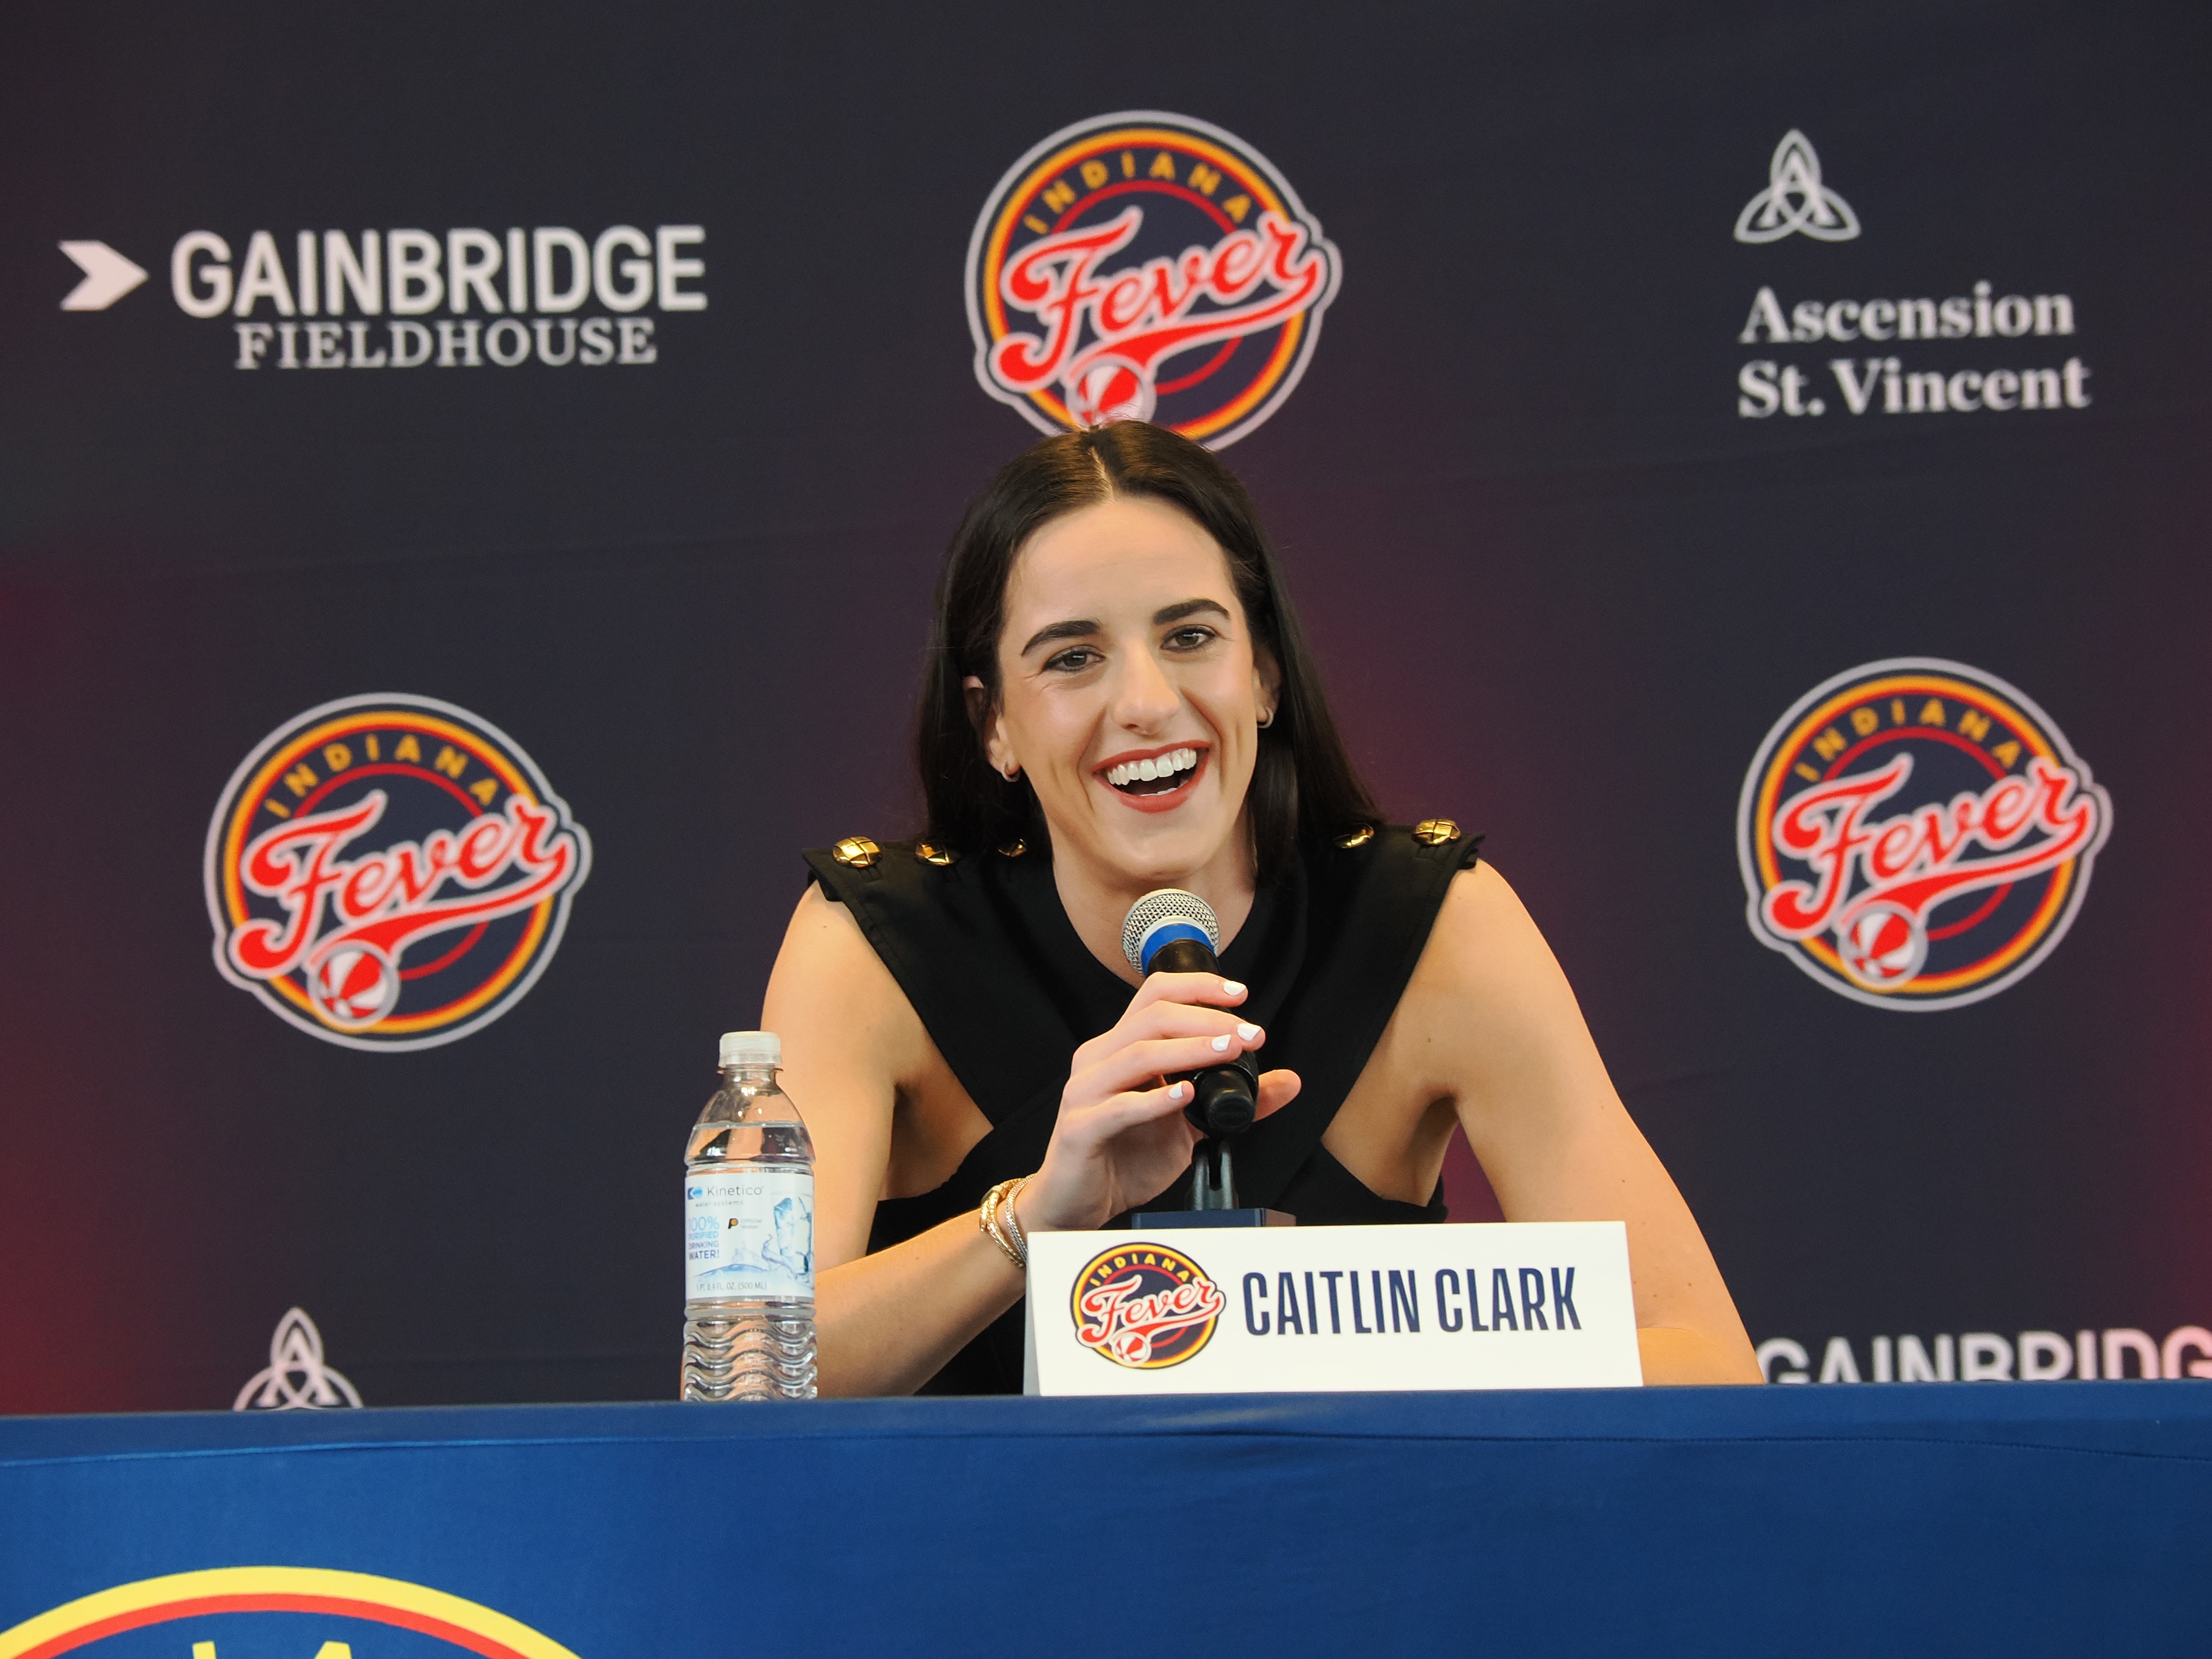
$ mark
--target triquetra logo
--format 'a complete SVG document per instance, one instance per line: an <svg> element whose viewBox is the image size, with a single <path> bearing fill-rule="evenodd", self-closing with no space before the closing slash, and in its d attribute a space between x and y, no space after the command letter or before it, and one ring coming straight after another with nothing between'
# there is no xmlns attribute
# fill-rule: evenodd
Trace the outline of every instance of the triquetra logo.
<svg viewBox="0 0 2212 1659"><path fill-rule="evenodd" d="M307 711L267 737L233 774L209 828L204 877L218 969L294 1025L332 1042L369 1050L421 1048L453 1041L496 1019L530 990L559 945L573 896L590 868L590 841L527 755L490 722L444 702L404 694L344 698Z"/></svg>
<svg viewBox="0 0 2212 1659"><path fill-rule="evenodd" d="M1768 733L1743 782L1737 838L1753 934L1837 993L1879 1007L1926 1011L1957 1006L1989 998L2032 971L2054 950L2079 910L2112 821L2111 800L2048 716L2021 692L1997 678L1955 662L1914 658L1874 662L1832 678L1802 697Z"/></svg>
<svg viewBox="0 0 2212 1659"><path fill-rule="evenodd" d="M1735 240L1760 245L1801 233L1814 240L1832 242L1855 239L1862 234L1858 218L1848 202L1822 182L1820 160L1808 138L1795 128L1785 134L1771 157L1769 185L1753 196L1741 210L1734 231Z"/></svg>
<svg viewBox="0 0 2212 1659"><path fill-rule="evenodd" d="M967 264L967 303L981 386L1048 433L1123 417L1152 420L1216 448L1252 432L1280 406L1303 375L1341 273L1339 256L1287 182L1265 158L1229 132L1189 117L1127 111L1080 122L1042 140L1005 174L975 225Z"/></svg>
<svg viewBox="0 0 2212 1659"><path fill-rule="evenodd" d="M1071 1303L1078 1343L1117 1364L1132 1369L1153 1370L1182 1364L1206 1346L1226 1304L1225 1295L1188 1255L1152 1243L1120 1245L1093 1258L1077 1276Z"/></svg>

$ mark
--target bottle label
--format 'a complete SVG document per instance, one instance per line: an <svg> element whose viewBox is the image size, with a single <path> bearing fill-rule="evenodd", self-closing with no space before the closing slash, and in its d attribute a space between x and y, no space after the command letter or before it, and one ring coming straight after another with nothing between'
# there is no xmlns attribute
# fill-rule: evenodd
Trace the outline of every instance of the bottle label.
<svg viewBox="0 0 2212 1659"><path fill-rule="evenodd" d="M813 1180L811 1170L751 1166L685 1173L687 1300L811 1300L813 1297Z"/></svg>

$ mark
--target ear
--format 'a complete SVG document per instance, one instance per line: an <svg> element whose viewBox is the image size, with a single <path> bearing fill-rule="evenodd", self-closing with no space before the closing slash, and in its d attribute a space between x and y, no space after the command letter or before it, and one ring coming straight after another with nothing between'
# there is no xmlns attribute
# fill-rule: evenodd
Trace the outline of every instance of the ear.
<svg viewBox="0 0 2212 1659"><path fill-rule="evenodd" d="M982 742L988 763L1003 775L1013 759L1004 740L1002 722L994 698L979 677L971 675L963 678L963 685L969 717Z"/></svg>
<svg viewBox="0 0 2212 1659"><path fill-rule="evenodd" d="M1279 704L1281 688L1281 670L1273 653L1263 647L1255 647L1254 657L1254 671L1256 705L1263 720L1271 719Z"/></svg>

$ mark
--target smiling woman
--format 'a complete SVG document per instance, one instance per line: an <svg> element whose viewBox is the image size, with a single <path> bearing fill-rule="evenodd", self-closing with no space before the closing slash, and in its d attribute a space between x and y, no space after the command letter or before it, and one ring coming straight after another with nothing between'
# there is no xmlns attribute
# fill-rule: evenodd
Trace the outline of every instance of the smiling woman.
<svg viewBox="0 0 2212 1659"><path fill-rule="evenodd" d="M860 837L807 855L812 875L780 952L763 1011L817 1146L817 1316L823 1393L1001 1392L1020 1387L1023 1234L1102 1226L1139 1206L1180 1206L1198 1133L1182 1115L1189 1085L1165 1080L1233 1055L1264 1056L1257 1122L1237 1150L1244 1201L1287 1211L1304 1224L1442 1220L1441 1166L1454 1126L1462 1127L1511 1220L1623 1219L1627 1224L1647 1381L1759 1381L1749 1341L1692 1218L1615 1095L1563 975L1518 900L1449 820L1383 826L1339 738L1280 576L1242 486L1209 452L1164 429L1131 421L1047 439L1008 466L967 514L941 573L916 742L927 833L884 848ZM1197 892L1220 918L1224 973L1136 975L1121 954L1121 921L1135 899L1162 885Z"/></svg>

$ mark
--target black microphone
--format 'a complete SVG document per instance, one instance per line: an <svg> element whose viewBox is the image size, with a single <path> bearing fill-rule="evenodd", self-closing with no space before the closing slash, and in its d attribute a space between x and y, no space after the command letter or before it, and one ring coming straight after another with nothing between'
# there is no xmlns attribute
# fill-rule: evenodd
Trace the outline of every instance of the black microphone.
<svg viewBox="0 0 2212 1659"><path fill-rule="evenodd" d="M1146 894L1128 910L1121 933L1126 958L1143 976L1159 972L1219 973L1216 955L1220 927L1210 904L1188 890L1169 888ZM1187 1119L1204 1133L1216 1139L1248 1130L1256 1116L1258 1073L1251 1061L1243 1054L1186 1075L1193 1085L1193 1098L1184 1109Z"/></svg>

